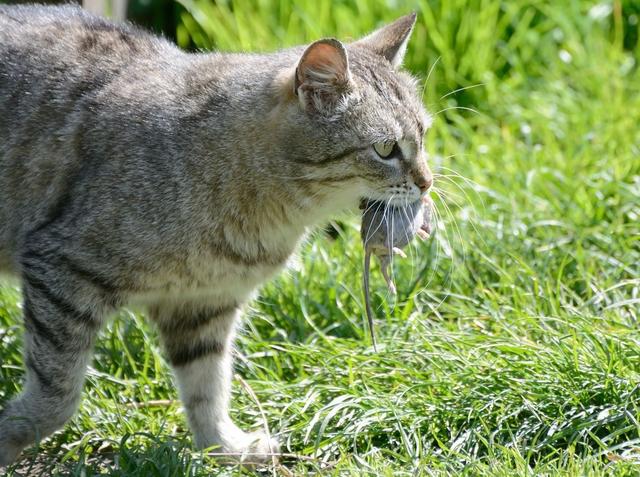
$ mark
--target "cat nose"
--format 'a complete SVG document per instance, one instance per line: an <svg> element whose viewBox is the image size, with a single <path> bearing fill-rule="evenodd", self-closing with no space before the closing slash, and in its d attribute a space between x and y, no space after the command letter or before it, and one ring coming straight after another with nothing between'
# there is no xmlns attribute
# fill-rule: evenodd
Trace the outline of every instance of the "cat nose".
<svg viewBox="0 0 640 477"><path fill-rule="evenodd" d="M433 181L432 177L421 176L421 177L415 179L415 183L418 188L420 189L421 193L425 193L426 192L431 188Z"/></svg>

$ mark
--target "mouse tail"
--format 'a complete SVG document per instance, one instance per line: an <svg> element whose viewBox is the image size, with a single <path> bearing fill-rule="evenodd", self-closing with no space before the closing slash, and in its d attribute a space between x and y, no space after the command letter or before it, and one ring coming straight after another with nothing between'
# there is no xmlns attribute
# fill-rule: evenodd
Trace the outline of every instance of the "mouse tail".
<svg viewBox="0 0 640 477"><path fill-rule="evenodd" d="M370 334L373 348L376 353L377 351L377 347L374 330L373 313L371 306L369 281L371 257L371 252L367 251L366 250L364 260L363 287L365 302L365 309L367 317Z"/></svg>

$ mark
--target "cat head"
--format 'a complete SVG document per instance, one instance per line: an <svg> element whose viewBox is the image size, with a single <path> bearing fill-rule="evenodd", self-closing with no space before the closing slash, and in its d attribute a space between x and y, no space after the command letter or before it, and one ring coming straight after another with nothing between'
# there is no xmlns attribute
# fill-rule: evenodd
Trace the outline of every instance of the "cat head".
<svg viewBox="0 0 640 477"><path fill-rule="evenodd" d="M416 80L400 69L410 36L417 17L411 13L353 43L345 44L335 39L322 39L308 46L299 58L289 85L295 111L289 123L287 134L293 159L300 161L306 177L316 177L318 186L326 189L347 188L360 198L383 200L402 205L418 199L429 191L432 181L432 176L427 164L423 144L424 135L430 124L430 117L425 110L418 94Z"/></svg>

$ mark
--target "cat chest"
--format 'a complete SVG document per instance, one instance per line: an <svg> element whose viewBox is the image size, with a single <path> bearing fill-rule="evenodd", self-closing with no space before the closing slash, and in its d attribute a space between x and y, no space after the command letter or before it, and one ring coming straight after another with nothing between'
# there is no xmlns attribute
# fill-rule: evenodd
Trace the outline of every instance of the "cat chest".
<svg viewBox="0 0 640 477"><path fill-rule="evenodd" d="M273 260L264 261L248 260L244 257L216 255L195 255L185 257L183 262L166 267L148 279L142 290L131 297L131 301L137 304L148 305L163 301L180 302L186 301L227 302L231 299L238 302L245 302L258 287L275 276L283 269L287 262L288 254L277 261Z"/></svg>
<svg viewBox="0 0 640 477"><path fill-rule="evenodd" d="M167 300L179 302L192 300L214 302L218 301L227 302L231 299L238 302L246 302L255 290L283 269L296 248L301 234L285 230L270 233L261 240L244 233L228 233L224 236L204 233L196 234L163 260L157 261L158 267L153 275L146 277L141 291L133 297L134 301L149 304Z"/></svg>

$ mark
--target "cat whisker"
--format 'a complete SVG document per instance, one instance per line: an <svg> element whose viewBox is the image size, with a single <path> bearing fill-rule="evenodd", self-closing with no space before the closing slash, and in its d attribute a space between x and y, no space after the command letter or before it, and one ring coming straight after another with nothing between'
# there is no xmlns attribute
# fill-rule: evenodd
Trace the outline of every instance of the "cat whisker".
<svg viewBox="0 0 640 477"><path fill-rule="evenodd" d="M394 263L395 256L393 248L395 242L394 239L395 224L394 224L396 213L390 213L391 218L390 225L388 222L388 227L390 227L389 252L389 276L391 277L391 281L395 284ZM387 290L387 296L389 296L389 290ZM388 206L389 208L390 201Z"/></svg>
<svg viewBox="0 0 640 477"><path fill-rule="evenodd" d="M424 273L426 267L414 283L413 290L417 284L417 280L425 280L420 288L414 292L417 297L426 290L430 285L438 272L438 266L443 256L443 248L442 243L450 243L449 234L453 234L457 241L462 242L462 235L454 215L446 202L450 196L455 195L449 190L445 195L445 191L437 187L433 187L432 190L442 204L443 209L445 213L450 219L452 226L452 231L447 227L444 234L440 233L435 237L435 243L433 246L435 249L433 257L428 260L430 271L425 278ZM453 246L451 244L447 245L450 262L444 282L444 289L447 290L453 277L453 271L457 266L457 255ZM438 201L434 201L432 207L432 217L434 230L442 230L441 226L444 222L441 216L441 212ZM439 309L449 295L448 291L429 306L432 313L437 314ZM464 189L448 177L441 174L433 174L436 179L444 179L458 187L464 195L469 203L472 203ZM466 261L466 254L463 248L462 264Z"/></svg>
<svg viewBox="0 0 640 477"><path fill-rule="evenodd" d="M454 227L454 231L460 241L461 245L463 243L462 234L459 227L455 216L448 205L446 201L441 198L443 206L448 216L451 220ZM466 259L466 255L463 247L463 264ZM437 190L436 193L437 196Z"/></svg>
<svg viewBox="0 0 640 477"><path fill-rule="evenodd" d="M434 185L431 190L435 190L437 189L439 193L443 196L446 196L447 199L456 199L451 201L456 207L460 207L460 201L462 201L462 197L458 194L457 193L450 190L446 190L441 188Z"/></svg>
<svg viewBox="0 0 640 477"><path fill-rule="evenodd" d="M429 80L436 66L439 62L442 56L438 56L430 68L426 78L424 82L422 91L421 95L421 99L424 99L424 97Z"/></svg>
<svg viewBox="0 0 640 477"><path fill-rule="evenodd" d="M413 281L414 275L414 267L416 256L414 249L415 245L409 236L408 227L403 227L404 232L406 241L409 246L409 254L411 269L411 274L410 281ZM412 221L407 212L409 206L409 202L407 197L405 197L405 203L403 206L402 211L406 219L408 224Z"/></svg>
<svg viewBox="0 0 640 477"><path fill-rule="evenodd" d="M440 110L433 114L433 116L436 116L447 111L452 110L463 110L472 112L479 115L483 114L473 108L462 106L452 106L450 107L444 108Z"/></svg>
<svg viewBox="0 0 640 477"><path fill-rule="evenodd" d="M478 183L459 173L453 169L442 165L438 168L449 172L452 174L442 176L449 177L456 177L461 179L470 186L475 188L482 189L485 187ZM450 158L455 156L449 156Z"/></svg>
<svg viewBox="0 0 640 477"><path fill-rule="evenodd" d="M446 180L460 190L466 199L466 204L471 207L474 216L478 214L474 203L465 189L453 179L454 177L462 179L473 191L480 201L483 210L486 210L486 206L484 201L482 195L478 193L476 189L483 187L475 182L467 179L463 176L448 168L445 168L455 173L452 175L441 175L440 177ZM469 222L475 231L478 232L477 235L484 242L483 234L480 233L476 226L475 220L473 220L473 217L469 217ZM440 189L439 188L440 193L444 192Z"/></svg>
<svg viewBox="0 0 640 477"><path fill-rule="evenodd" d="M426 282L420 289L415 292L415 296L418 296L428 288L437 272L437 267L440 260L442 247L440 243L441 238L439 235L436 239L436 252L435 257L432 262L433 264L432 270ZM448 290L451 282L452 272L455 263L455 259L452 255L451 260L451 264L448 270L446 280L445 278L443 289ZM441 222L440 213L434 201L433 210L432 208L435 229L442 229L439 225ZM438 316L438 309L450 294L447 291L435 305L430 305L430 311Z"/></svg>
<svg viewBox="0 0 640 477"><path fill-rule="evenodd" d="M486 86L486 83L479 83L477 84L476 84L460 88L459 88L448 93L440 97L439 99L442 100L452 95L462 91L482 86Z"/></svg>
<svg viewBox="0 0 640 477"><path fill-rule="evenodd" d="M386 211L383 208L383 217L378 224L375 229L376 230L371 230L371 228L367 229L367 234L364 243L368 244L372 236L379 230L382 225L384 221L384 215ZM373 202L373 204L377 205L376 211L375 211L374 215L378 216L378 211L381 209L379 208L384 206L384 204L385 203L376 201L377 202Z"/></svg>

